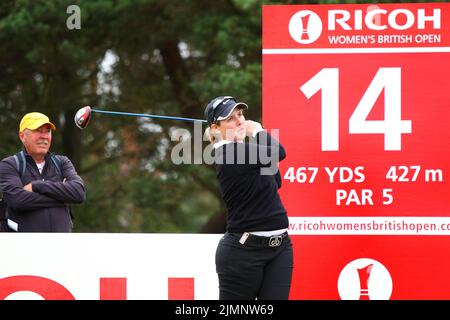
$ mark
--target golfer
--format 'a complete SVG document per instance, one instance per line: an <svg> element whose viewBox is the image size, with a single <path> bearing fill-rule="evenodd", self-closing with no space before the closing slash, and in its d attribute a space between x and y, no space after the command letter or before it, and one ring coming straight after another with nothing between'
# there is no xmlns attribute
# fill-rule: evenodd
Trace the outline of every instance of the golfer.
<svg viewBox="0 0 450 320"><path fill-rule="evenodd" d="M287 232L288 224L287 214L277 190L281 187L281 179L277 164L286 157L285 150L278 141L269 135L258 122L245 120L244 112L248 105L229 96L219 96L210 101L206 107L205 112L208 127L205 133L214 145L216 171L222 197L227 209L227 219L226 232L218 244L215 260L219 283L219 300L235 300L264 299L277 300L288 299L291 285L293 266L293 252L291 240ZM249 136L249 143L244 139Z"/></svg>

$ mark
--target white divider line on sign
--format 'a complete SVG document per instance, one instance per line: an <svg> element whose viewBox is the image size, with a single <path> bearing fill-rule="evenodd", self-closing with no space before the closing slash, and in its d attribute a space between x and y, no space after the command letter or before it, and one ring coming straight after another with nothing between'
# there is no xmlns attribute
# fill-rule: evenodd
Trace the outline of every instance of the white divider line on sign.
<svg viewBox="0 0 450 320"><path fill-rule="evenodd" d="M277 54L342 54L365 53L433 53L440 53L450 52L450 47L391 47L378 48L307 48L303 49L297 48L290 48L284 49L280 48L274 49L263 49L262 54L270 55Z"/></svg>
<svg viewBox="0 0 450 320"><path fill-rule="evenodd" d="M450 236L450 217L425 217L384 216L382 217L289 217L289 234L294 235L421 235L443 235Z"/></svg>

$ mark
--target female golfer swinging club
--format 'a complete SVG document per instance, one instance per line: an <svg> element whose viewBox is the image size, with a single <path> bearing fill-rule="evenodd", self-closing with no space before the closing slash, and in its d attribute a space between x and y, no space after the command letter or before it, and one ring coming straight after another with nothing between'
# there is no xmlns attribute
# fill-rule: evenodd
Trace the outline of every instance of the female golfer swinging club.
<svg viewBox="0 0 450 320"><path fill-rule="evenodd" d="M259 123L244 118L243 110L248 108L247 104L240 102L229 96L219 96L210 101L204 110L208 126L205 132L215 149L216 172L222 197L228 211L226 232L218 244L215 260L219 283L219 299L237 299L241 300L256 299L268 299L275 300L288 299L290 290L293 266L293 252L291 240L287 232L288 224L287 214L277 190L281 187L281 178L277 164L286 157L285 151L279 142L267 133ZM246 136L250 137L255 143L244 142ZM271 171L266 169L275 168Z"/></svg>

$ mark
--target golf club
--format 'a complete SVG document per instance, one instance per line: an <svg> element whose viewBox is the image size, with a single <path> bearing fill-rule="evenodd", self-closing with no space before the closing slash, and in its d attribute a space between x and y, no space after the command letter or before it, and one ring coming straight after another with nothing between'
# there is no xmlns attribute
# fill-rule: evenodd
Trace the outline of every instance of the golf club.
<svg viewBox="0 0 450 320"><path fill-rule="evenodd" d="M148 114L144 114L123 112L102 110L97 109L93 109L89 106L85 106L77 111L74 118L74 122L78 128L82 129L86 128L89 122L92 117L92 113L97 113L113 115L133 116L138 117L156 118L163 119L183 121L198 122L202 122L206 123L206 120L189 118L169 116L165 116Z"/></svg>

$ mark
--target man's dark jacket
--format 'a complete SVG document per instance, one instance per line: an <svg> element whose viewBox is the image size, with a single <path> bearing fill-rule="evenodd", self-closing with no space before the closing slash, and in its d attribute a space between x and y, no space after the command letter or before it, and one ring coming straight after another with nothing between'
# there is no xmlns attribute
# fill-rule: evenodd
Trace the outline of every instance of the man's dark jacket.
<svg viewBox="0 0 450 320"><path fill-rule="evenodd" d="M58 155L61 165L61 174L51 159L51 155L47 154L45 160L45 165L41 175L34 160L25 151L26 169L24 173L21 177L16 167L16 163L14 157L10 156L0 161L0 189L7 204L8 208L8 218L18 224L18 232L71 232L73 227L70 209L70 204L82 203L85 199L85 191L84 184L81 178L77 173L71 161L65 156ZM32 183L33 192L25 191L22 187L29 183Z"/></svg>

